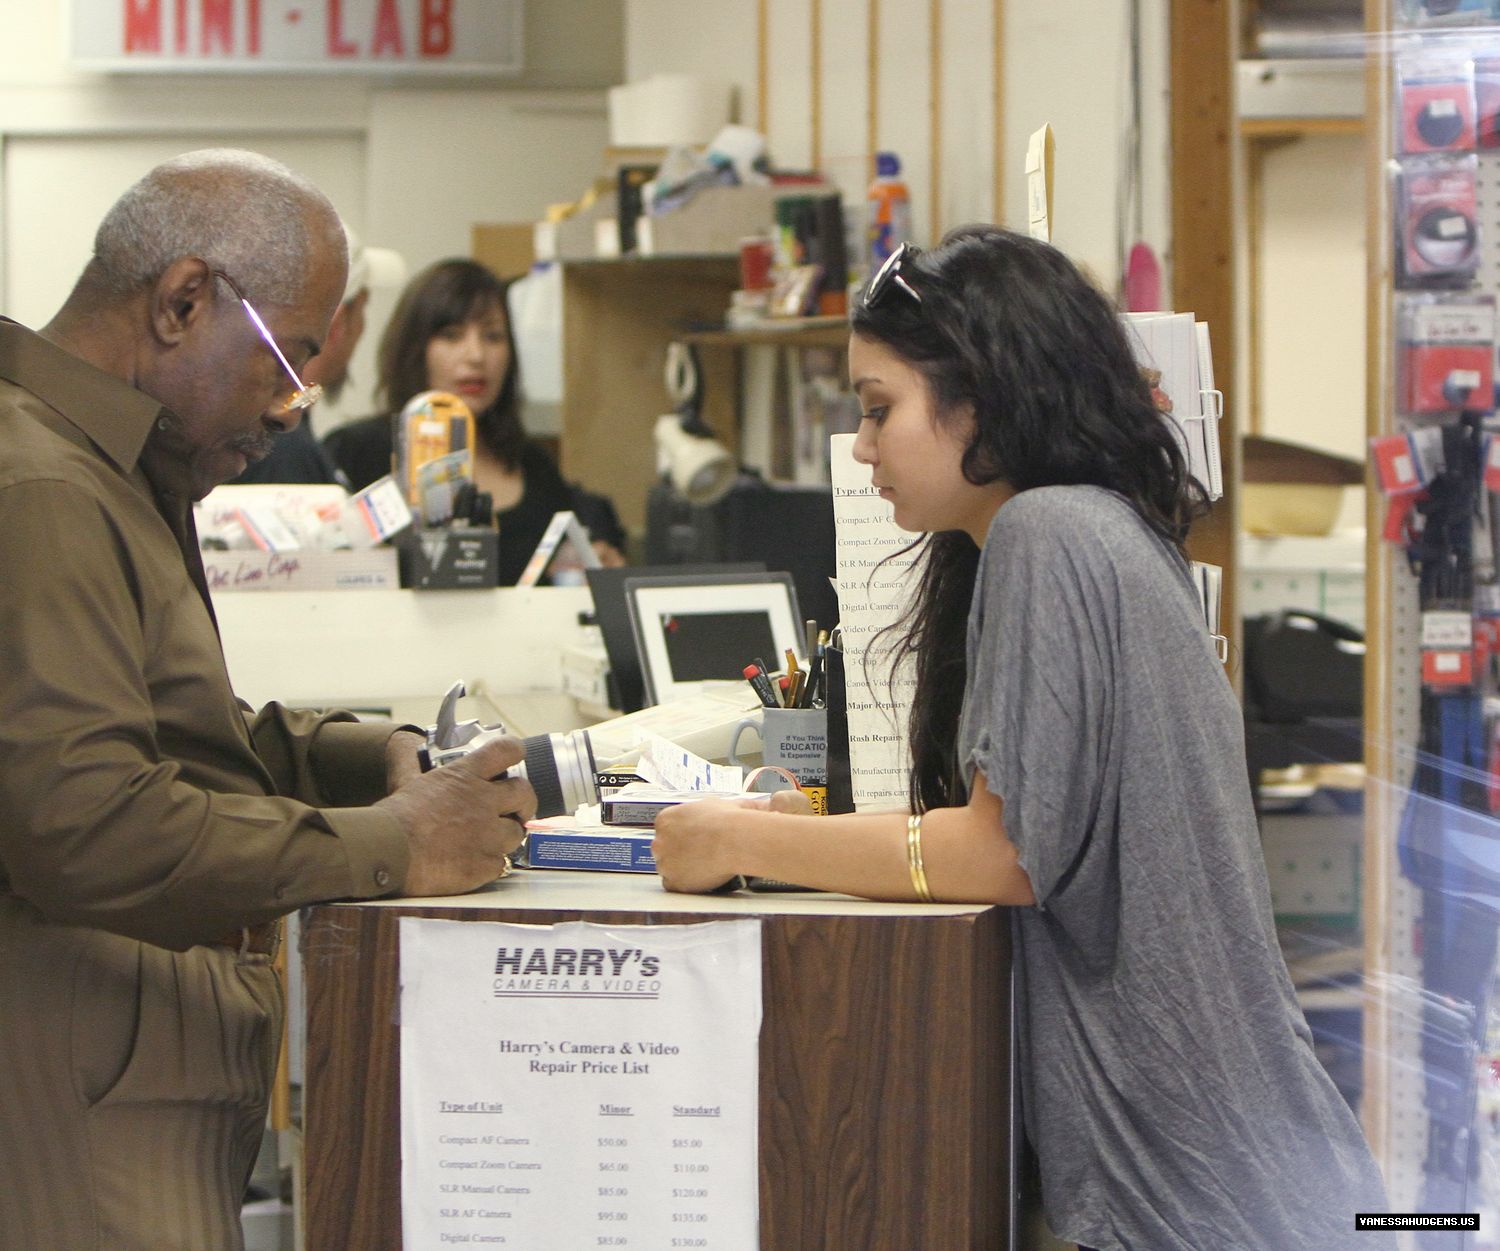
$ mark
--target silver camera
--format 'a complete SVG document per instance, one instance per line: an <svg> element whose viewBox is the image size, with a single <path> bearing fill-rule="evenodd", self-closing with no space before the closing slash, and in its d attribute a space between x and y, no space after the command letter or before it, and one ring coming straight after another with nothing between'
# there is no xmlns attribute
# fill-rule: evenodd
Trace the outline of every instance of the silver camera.
<svg viewBox="0 0 1500 1251"><path fill-rule="evenodd" d="M549 817L573 813L580 805L598 803L595 762L588 731L534 735L523 739L524 761L504 774L528 779L537 797L537 817ZM458 682L445 694L436 723L427 731L427 740L419 754L423 771L452 764L486 743L508 734L503 725L483 726L478 720L456 721L456 703L465 693L464 683Z"/></svg>

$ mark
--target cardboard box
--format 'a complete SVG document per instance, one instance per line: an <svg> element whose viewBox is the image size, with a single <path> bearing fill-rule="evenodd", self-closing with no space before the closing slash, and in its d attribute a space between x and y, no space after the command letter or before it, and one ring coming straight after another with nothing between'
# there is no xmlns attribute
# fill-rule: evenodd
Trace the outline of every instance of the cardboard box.
<svg viewBox="0 0 1500 1251"><path fill-rule="evenodd" d="M704 188L678 209L658 215L639 217L636 227L637 251L642 255L738 254L740 242L744 237L766 235L775 224L775 199L788 193L786 187L761 186L713 186Z"/></svg>
<svg viewBox="0 0 1500 1251"><path fill-rule="evenodd" d="M567 869L614 872L656 873L656 865L651 850L653 831L618 828L607 831L531 831L527 837L527 867L541 869Z"/></svg>
<svg viewBox="0 0 1500 1251"><path fill-rule="evenodd" d="M400 584L397 553L388 546L355 550L302 549L277 553L257 551L205 551L201 552L210 592L292 590L397 589Z"/></svg>
<svg viewBox="0 0 1500 1251"><path fill-rule="evenodd" d="M618 255L617 193L612 189L602 193L590 203L558 221L543 221L536 223L533 229L533 250L538 260L576 260ZM615 243L612 249L600 250L600 231L614 232Z"/></svg>

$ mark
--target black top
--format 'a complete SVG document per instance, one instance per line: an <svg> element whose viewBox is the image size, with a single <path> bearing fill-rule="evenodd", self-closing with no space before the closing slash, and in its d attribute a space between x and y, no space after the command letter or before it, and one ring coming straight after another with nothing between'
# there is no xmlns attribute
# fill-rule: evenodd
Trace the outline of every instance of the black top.
<svg viewBox="0 0 1500 1251"><path fill-rule="evenodd" d="M500 533L498 585L513 585L521 575L555 512L572 510L594 540L607 542L623 551L626 537L610 500L565 481L555 463L543 448L529 440L523 447L519 466L524 478L524 495L513 507L495 512L495 520ZM337 468L348 477L350 489L357 491L393 471L393 435L390 415L378 415L341 426L324 438L323 449Z"/></svg>
<svg viewBox="0 0 1500 1251"><path fill-rule="evenodd" d="M237 484L333 484L348 485L333 462L314 436L308 418L303 419L292 431L276 436L271 452L261 460L252 464L233 481Z"/></svg>

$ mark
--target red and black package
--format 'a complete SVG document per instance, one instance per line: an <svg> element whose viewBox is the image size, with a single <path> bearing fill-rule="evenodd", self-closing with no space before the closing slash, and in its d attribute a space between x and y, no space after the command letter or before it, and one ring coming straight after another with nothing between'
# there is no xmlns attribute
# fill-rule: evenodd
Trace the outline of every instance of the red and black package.
<svg viewBox="0 0 1500 1251"><path fill-rule="evenodd" d="M1397 181L1397 285L1404 288L1467 286L1474 278L1479 261L1479 235L1477 223L1477 159L1471 155L1412 159L1402 162Z"/></svg>

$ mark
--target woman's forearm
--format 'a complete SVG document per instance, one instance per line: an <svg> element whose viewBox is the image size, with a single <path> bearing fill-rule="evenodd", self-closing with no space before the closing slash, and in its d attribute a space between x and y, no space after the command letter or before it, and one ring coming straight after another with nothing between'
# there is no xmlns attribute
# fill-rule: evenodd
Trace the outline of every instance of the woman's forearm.
<svg viewBox="0 0 1500 1251"><path fill-rule="evenodd" d="M907 814L900 812L822 816L804 816L758 810L726 803L700 802L681 806L658 820L658 861L669 889L709 890L734 873L771 878L809 887L885 900L916 900ZM1002 826L1000 802L979 781L973 800L967 806L932 810L923 816L919 850L928 888L936 901L1023 904L1034 902L1029 881Z"/></svg>

